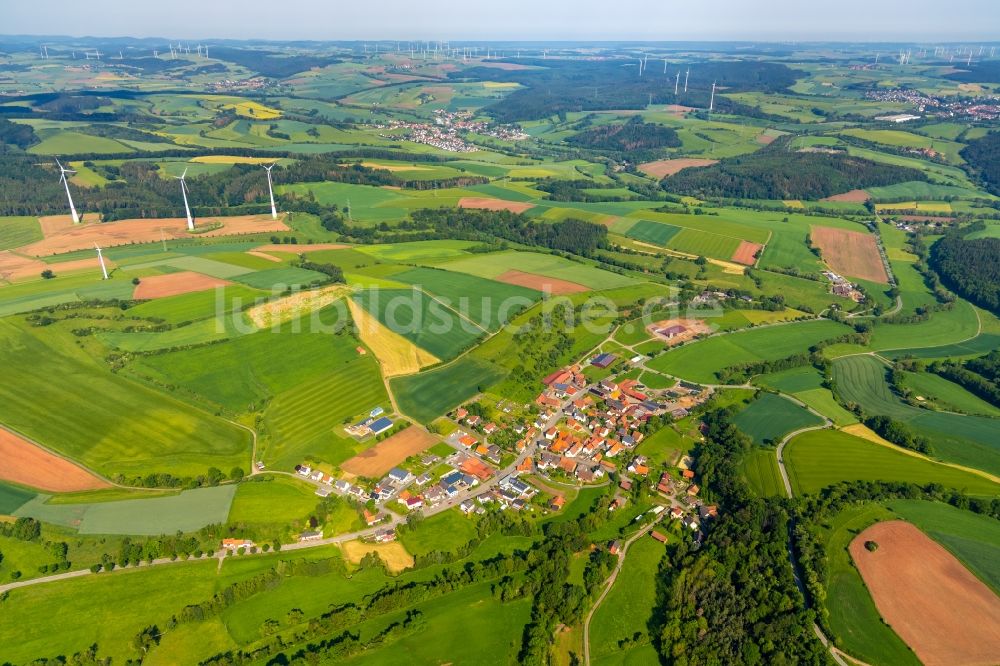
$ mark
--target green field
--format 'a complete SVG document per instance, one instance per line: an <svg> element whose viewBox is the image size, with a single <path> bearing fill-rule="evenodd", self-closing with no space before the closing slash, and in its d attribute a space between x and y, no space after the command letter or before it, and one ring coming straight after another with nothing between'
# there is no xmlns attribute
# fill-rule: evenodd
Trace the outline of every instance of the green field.
<svg viewBox="0 0 1000 666"><path fill-rule="evenodd" d="M740 470L753 491L762 497L770 497L785 496L785 490L780 474L775 451L768 449L755 448L745 455L740 465Z"/></svg>
<svg viewBox="0 0 1000 666"><path fill-rule="evenodd" d="M24 323L8 319L0 321L0 365L20 377L16 383L6 382L0 385L0 422L68 456L81 461L110 477L118 473L143 475L157 470L182 475L202 474L211 466L228 470L234 465L248 465L250 434L198 408L110 372L107 366L90 357L75 344L73 335L57 326L35 331Z"/></svg>
<svg viewBox="0 0 1000 666"><path fill-rule="evenodd" d="M656 577L660 561L664 556L664 545L649 537L644 535L631 545L627 553L622 569L611 590L592 618L590 631L591 653L593 664L622 664L657 663L656 651L648 641L641 645L624 651L619 646L620 641L631 638L637 633L649 635L648 624L652 621L656 597Z"/></svg>
<svg viewBox="0 0 1000 666"><path fill-rule="evenodd" d="M694 255L729 260L740 244L740 239L708 232L704 232L693 229L683 229L671 238L669 245L670 249Z"/></svg>
<svg viewBox="0 0 1000 666"><path fill-rule="evenodd" d="M529 307L541 297L541 293L535 290L485 279L462 273L431 268L414 268L391 276L394 280L410 283L426 292L473 323L489 331L494 331L510 321L519 310Z"/></svg>
<svg viewBox="0 0 1000 666"><path fill-rule="evenodd" d="M788 399L772 393L761 393L763 394L740 411L733 420L734 424L747 434L758 444L776 444L787 434L803 428L821 425L824 421L803 407Z"/></svg>
<svg viewBox="0 0 1000 666"><path fill-rule="evenodd" d="M175 495L145 499L131 499L108 502L69 504L46 504L44 495L18 509L14 515L29 516L48 522L78 529L80 534L109 534L154 535L195 531L207 525L225 523L230 511L230 505L237 488L232 484L220 486L187 490Z"/></svg>
<svg viewBox="0 0 1000 666"><path fill-rule="evenodd" d="M717 380L716 372L728 367L750 362L779 359L804 350L815 343L842 335L849 330L842 325L831 321L808 321L716 336L703 341L686 344L658 356L647 364L650 368L686 379L710 384Z"/></svg>
<svg viewBox="0 0 1000 666"><path fill-rule="evenodd" d="M593 267L585 263L571 261L560 257L539 253L510 251L483 255L451 261L441 264L441 268L488 278L494 278L510 270L514 270L546 276L577 283L592 289L608 289L636 284L633 279Z"/></svg>
<svg viewBox="0 0 1000 666"><path fill-rule="evenodd" d="M43 235L37 218L31 217L0 217L0 251L22 246L42 239Z"/></svg>
<svg viewBox="0 0 1000 666"><path fill-rule="evenodd" d="M975 495L1000 496L1000 486L980 476L909 455L899 450L870 442L839 431L822 430L804 433L793 438L785 448L786 465L795 494L814 493L839 481L874 480L923 484L937 483Z"/></svg>
<svg viewBox="0 0 1000 666"><path fill-rule="evenodd" d="M625 235L631 238L644 242L666 247L668 243L677 233L681 231L679 227L646 220L638 220L629 228Z"/></svg>
<svg viewBox="0 0 1000 666"><path fill-rule="evenodd" d="M486 331L448 306L416 288L410 290L372 289L360 291L351 297L387 327L442 360L451 359L472 346Z"/></svg>
<svg viewBox="0 0 1000 666"><path fill-rule="evenodd" d="M401 531L399 539L408 552L415 556L421 556L433 552L445 553L456 552L476 537L477 533L474 521L454 508L421 521L415 528Z"/></svg>
<svg viewBox="0 0 1000 666"><path fill-rule="evenodd" d="M397 400L401 411L422 423L428 423L476 394L504 376L503 370L491 363L466 356L448 365L413 375L395 378L390 381L391 388Z"/></svg>
<svg viewBox="0 0 1000 666"><path fill-rule="evenodd" d="M234 524L256 524L295 523L302 527L304 520L315 507L319 500L312 485L298 480L284 477L258 475L251 481L240 483L237 487L228 516L228 522Z"/></svg>
<svg viewBox="0 0 1000 666"><path fill-rule="evenodd" d="M35 493L26 489L0 482L0 515L11 515L20 507L35 497Z"/></svg>
<svg viewBox="0 0 1000 666"><path fill-rule="evenodd" d="M931 372L917 372L905 374L904 385L912 391L914 395L921 397L943 410L960 412L967 414L1000 417L1000 409L966 390L962 386Z"/></svg>
<svg viewBox="0 0 1000 666"><path fill-rule="evenodd" d="M922 409L905 404L893 393L886 380L886 366L873 356L857 355L837 359L833 364L833 375L841 401L862 405L867 413L887 416L905 423L931 440L934 455L944 460L982 469L994 473L1000 472L1000 444L995 435L1000 420L978 416L968 416Z"/></svg>

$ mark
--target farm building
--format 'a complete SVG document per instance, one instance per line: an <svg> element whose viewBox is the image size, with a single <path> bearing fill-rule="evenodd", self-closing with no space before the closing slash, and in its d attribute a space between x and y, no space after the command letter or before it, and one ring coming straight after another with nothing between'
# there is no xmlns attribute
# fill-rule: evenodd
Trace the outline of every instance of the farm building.
<svg viewBox="0 0 1000 666"><path fill-rule="evenodd" d="M617 354L603 353L591 360L591 365L595 367L603 369L611 366L617 358Z"/></svg>
<svg viewBox="0 0 1000 666"><path fill-rule="evenodd" d="M662 336L671 339L677 335L684 334L688 330L684 325L676 324L656 331Z"/></svg>
<svg viewBox="0 0 1000 666"><path fill-rule="evenodd" d="M388 430L393 426L393 422L388 417L381 417L371 423L369 427L372 434L377 435Z"/></svg>

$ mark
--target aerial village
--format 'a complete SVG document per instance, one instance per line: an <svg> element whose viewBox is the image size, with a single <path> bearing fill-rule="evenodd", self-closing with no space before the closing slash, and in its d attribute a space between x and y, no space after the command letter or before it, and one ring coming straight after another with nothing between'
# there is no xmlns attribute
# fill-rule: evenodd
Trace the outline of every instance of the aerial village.
<svg viewBox="0 0 1000 666"><path fill-rule="evenodd" d="M616 488L609 511L624 509L640 491L652 498L651 516L680 522L700 539L707 522L717 515L717 507L702 503L690 456L677 455L677 460L656 464L636 452L650 418L671 421L686 418L692 409L710 399L713 389L682 381L668 389L651 390L634 379L619 377L646 360L642 355L626 359L610 353L597 353L585 361L593 375L604 375L614 366L614 373L599 379L588 379L586 366L572 365L539 379L540 391L531 404L517 405L501 399L492 411L499 416L493 420L485 419L483 406L474 400L446 415L452 429L439 444L410 457L378 478L363 478L318 462L296 465L295 474L315 485L318 497L341 496L360 508L367 528L363 538L380 543L395 540L395 527L413 511L428 516L456 507L465 514L481 514L490 509L533 513L539 517L563 510L568 490L614 483ZM361 442L389 432L395 423L377 406L361 421L344 427L345 432ZM685 338L693 332L680 325L661 334ZM299 535L300 542L322 538L323 534L310 530Z"/></svg>
<svg viewBox="0 0 1000 666"><path fill-rule="evenodd" d="M396 140L404 138L409 141L424 144L451 152L474 152L481 149L462 137L468 134L474 134L506 141L517 141L527 139L528 135L517 126L496 124L473 120L473 115L468 112L453 112L442 110L434 110L434 124L394 120L374 126L388 131L380 137ZM399 134L400 129L404 131L404 135Z"/></svg>

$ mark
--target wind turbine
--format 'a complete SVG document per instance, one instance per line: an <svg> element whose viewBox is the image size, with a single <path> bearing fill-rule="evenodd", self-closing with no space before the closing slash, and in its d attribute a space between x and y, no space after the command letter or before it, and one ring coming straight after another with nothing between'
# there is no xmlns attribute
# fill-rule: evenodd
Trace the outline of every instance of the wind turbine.
<svg viewBox="0 0 1000 666"><path fill-rule="evenodd" d="M687 93L688 89L688 83L690 71L690 68L686 69L685 78L684 92Z"/></svg>
<svg viewBox="0 0 1000 666"><path fill-rule="evenodd" d="M272 219L277 220L277 214L273 191L271 171L275 165L271 164L272 165L262 165L266 171L269 191Z"/></svg>
<svg viewBox="0 0 1000 666"><path fill-rule="evenodd" d="M680 71L678 70L676 74L675 81L675 92L674 90L675 97L677 96L679 88L679 83Z"/></svg>
<svg viewBox="0 0 1000 666"><path fill-rule="evenodd" d="M180 181L182 194L186 211L187 225L189 231L194 231L194 222L190 210L186 193L186 185L185 180L187 169L186 167L184 171L180 177L173 177Z"/></svg>
<svg viewBox="0 0 1000 666"><path fill-rule="evenodd" d="M60 180L64 184L70 208L72 220L74 224L78 224L80 220L79 216L73 202L68 184L68 180L66 176L67 173L76 173L75 171L64 168L57 158L56 161L61 173Z"/></svg>
<svg viewBox="0 0 1000 666"><path fill-rule="evenodd" d="M716 82L713 82L712 87L710 102L709 112L711 113L714 109L714 98L716 87Z"/></svg>
<svg viewBox="0 0 1000 666"><path fill-rule="evenodd" d="M104 260L101 248L95 243L95 247L102 272L104 281L105 280L109 279L107 269Z"/></svg>

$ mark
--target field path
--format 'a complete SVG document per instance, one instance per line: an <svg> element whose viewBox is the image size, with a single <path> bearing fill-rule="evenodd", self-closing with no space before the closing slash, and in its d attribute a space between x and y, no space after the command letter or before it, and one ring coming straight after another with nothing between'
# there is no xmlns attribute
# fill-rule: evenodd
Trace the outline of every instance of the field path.
<svg viewBox="0 0 1000 666"><path fill-rule="evenodd" d="M635 541L647 535L648 531L657 524L668 514L664 511L649 524L644 526L626 540L618 554L618 560L613 571L605 583L602 591L585 618L583 628L584 666L589 666L591 662L590 657L590 648L589 631L592 618L611 590L624 564L628 549Z"/></svg>

